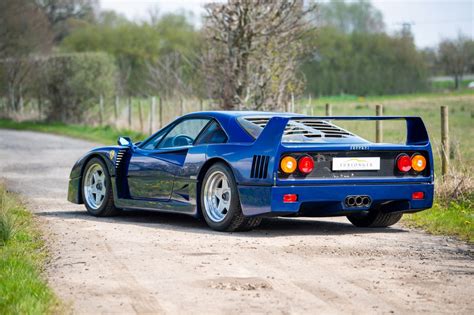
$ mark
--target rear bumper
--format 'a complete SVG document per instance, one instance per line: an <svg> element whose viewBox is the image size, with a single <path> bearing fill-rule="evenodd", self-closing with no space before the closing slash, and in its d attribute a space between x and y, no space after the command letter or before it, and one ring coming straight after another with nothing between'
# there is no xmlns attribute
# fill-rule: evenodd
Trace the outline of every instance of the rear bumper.
<svg viewBox="0 0 474 315"><path fill-rule="evenodd" d="M243 214L247 216L264 215L274 216L291 215L314 216L338 216L377 208L389 212L415 212L433 207L434 184L430 183L411 183L409 184L378 184L336 185L290 186L238 186ZM373 203L368 207L347 207L344 203L345 198L351 195L362 195L369 196ZM283 194L298 194L298 201L291 203L283 203ZM412 200L412 192L424 192L424 200Z"/></svg>

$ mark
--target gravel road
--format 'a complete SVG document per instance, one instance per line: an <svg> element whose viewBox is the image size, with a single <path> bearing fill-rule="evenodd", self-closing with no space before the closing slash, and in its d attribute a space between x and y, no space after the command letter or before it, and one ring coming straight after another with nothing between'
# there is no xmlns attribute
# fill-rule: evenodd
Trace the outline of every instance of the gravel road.
<svg viewBox="0 0 474 315"><path fill-rule="evenodd" d="M329 219L274 219L265 221L259 230L246 233L219 233L209 230L204 223L186 216L144 212L128 212L117 218L95 218L87 215L83 207L66 202L68 174L75 160L92 147L93 143L52 135L21 131L0 130L0 176L12 191L21 193L42 224L51 252L51 260L47 270L49 282L60 297L78 314L115 313L213 314L264 313L280 314L353 313L437 313L474 314L474 254L473 247L449 238L430 235L398 225L388 229L356 229L343 218Z"/></svg>

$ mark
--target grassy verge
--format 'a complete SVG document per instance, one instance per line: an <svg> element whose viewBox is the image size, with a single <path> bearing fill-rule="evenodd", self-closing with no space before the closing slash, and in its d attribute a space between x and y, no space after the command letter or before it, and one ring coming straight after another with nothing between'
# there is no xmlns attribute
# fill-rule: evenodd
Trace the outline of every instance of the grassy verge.
<svg viewBox="0 0 474 315"><path fill-rule="evenodd" d="M421 228L432 234L452 235L457 237L470 243L474 243L474 179L470 173L465 169L457 171L451 168L450 172L444 179L438 178L435 183L435 192L436 200L432 209L409 215L405 215L403 222L409 226Z"/></svg>
<svg viewBox="0 0 474 315"><path fill-rule="evenodd" d="M430 233L440 235L451 235L474 244L474 211L471 204L467 202L451 202L447 205L436 202L432 209L409 215L404 216L403 222L408 226L420 228Z"/></svg>
<svg viewBox="0 0 474 315"><path fill-rule="evenodd" d="M4 186L0 184L0 314L46 314L56 312L58 303L56 297L43 278L41 273L46 260L46 255L40 233L33 221L32 215L21 205L15 196L7 192Z"/></svg>
<svg viewBox="0 0 474 315"><path fill-rule="evenodd" d="M0 119L0 128L20 130L26 130L42 132L63 135L105 144L110 145L115 144L119 136L129 136L135 141L139 141L144 139L145 135L139 132L127 130L119 130L109 126L95 127L80 125L70 125L59 123L33 122L31 121L17 122L12 120Z"/></svg>

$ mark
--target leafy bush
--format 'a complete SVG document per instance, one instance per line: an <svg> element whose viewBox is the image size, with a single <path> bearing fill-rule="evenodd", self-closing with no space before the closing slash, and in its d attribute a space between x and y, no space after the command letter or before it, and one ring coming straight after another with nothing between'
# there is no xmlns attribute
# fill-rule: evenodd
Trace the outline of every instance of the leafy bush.
<svg viewBox="0 0 474 315"><path fill-rule="evenodd" d="M40 92L49 103L47 118L50 121L75 122L80 122L89 108L98 103L100 95L106 97L114 94L115 90L116 66L112 57L104 53L73 53L69 54L59 54L40 59L35 68L35 74L41 83L39 87Z"/></svg>

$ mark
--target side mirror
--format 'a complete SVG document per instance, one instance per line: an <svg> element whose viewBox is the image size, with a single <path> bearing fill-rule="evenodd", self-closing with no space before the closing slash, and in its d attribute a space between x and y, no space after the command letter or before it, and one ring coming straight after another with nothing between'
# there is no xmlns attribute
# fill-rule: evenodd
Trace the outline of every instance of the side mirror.
<svg viewBox="0 0 474 315"><path fill-rule="evenodd" d="M133 144L132 140L128 137L119 137L117 143L119 144L117 145L131 147L133 146Z"/></svg>

